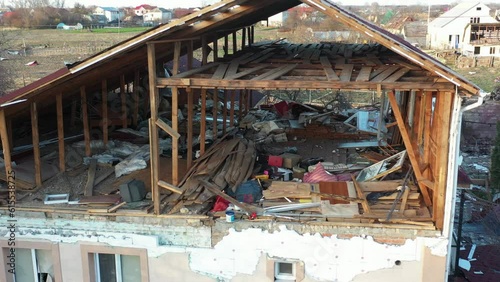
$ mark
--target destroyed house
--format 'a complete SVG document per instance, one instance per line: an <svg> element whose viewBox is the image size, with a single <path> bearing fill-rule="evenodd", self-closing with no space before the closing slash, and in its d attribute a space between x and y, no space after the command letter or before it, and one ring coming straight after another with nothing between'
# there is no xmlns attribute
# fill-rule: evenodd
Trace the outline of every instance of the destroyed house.
<svg viewBox="0 0 500 282"><path fill-rule="evenodd" d="M485 94L475 85L405 41L327 0L224 0L164 25L160 25L0 98L0 127L4 166L1 214L3 229L0 281L23 281L444 281L453 251L451 244L462 112L480 105ZM283 40L257 42L255 23L303 3L367 37L369 44L349 44L332 42L296 43ZM270 97L287 93L343 94L329 105L275 99L271 104ZM353 93L375 103L359 108L348 100ZM267 98L256 105L253 98L262 95ZM201 57L201 66L193 66L197 55Z"/></svg>

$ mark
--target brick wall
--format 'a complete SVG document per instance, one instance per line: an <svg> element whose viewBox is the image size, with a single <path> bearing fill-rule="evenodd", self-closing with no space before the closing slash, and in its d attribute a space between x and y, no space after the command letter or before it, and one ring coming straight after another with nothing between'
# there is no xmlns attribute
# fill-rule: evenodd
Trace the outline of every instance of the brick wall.
<svg viewBox="0 0 500 282"><path fill-rule="evenodd" d="M481 106L475 109L465 112L463 116L462 127L462 132L461 149L466 152L476 152L484 154L488 154L494 141L496 134L496 124L500 119L500 103L494 101L488 100Z"/></svg>

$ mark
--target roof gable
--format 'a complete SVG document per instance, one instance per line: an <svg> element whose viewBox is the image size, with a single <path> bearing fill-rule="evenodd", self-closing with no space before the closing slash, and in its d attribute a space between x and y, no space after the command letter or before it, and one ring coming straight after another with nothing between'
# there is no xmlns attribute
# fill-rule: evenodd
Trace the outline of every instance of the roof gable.
<svg viewBox="0 0 500 282"><path fill-rule="evenodd" d="M67 80L80 76L87 76L91 78L91 74L100 73L99 69L108 63L112 62L117 69L135 69L139 66L133 66L130 58L134 58L135 64L145 64L147 55L145 51L145 46L148 42L157 40L191 38L199 38L194 45L200 47L202 34L213 34L217 31L223 31L229 34L235 28L239 28L253 24L263 19L298 5L304 3L362 33L394 52L415 64L466 90L469 94L478 94L480 89L445 66L435 59L398 37L327 0L224 0L202 9L180 19L175 20L167 24L156 27L107 49L70 67L68 72L49 81L35 82L35 86L29 85L0 98L0 103L11 101L21 97L33 95L45 91L50 87L61 85ZM165 61L172 57L172 48L165 48L163 54ZM88 82L95 81L96 77L92 77ZM222 32L217 36L225 36Z"/></svg>
<svg viewBox="0 0 500 282"><path fill-rule="evenodd" d="M439 27L443 27L479 5L483 5L479 2L462 2L452 8L435 19L430 23L430 26Z"/></svg>

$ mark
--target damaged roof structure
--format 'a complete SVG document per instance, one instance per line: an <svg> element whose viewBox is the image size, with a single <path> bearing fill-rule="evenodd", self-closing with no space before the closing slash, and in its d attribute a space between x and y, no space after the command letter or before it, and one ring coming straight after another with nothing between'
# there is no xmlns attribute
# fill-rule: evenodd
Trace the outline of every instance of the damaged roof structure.
<svg viewBox="0 0 500 282"><path fill-rule="evenodd" d="M34 251L31 255L39 261L50 261L55 265L48 275L59 281L105 281L103 269L111 268L119 273L120 264L106 265L107 255L116 255L116 260L136 266L139 273L115 274L126 281L161 281L165 278L209 281L238 278L251 274L267 282L285 278L295 281L354 281L362 275L394 281L403 273L416 281L443 281L446 271L454 209L461 113L482 103L482 90L409 43L329 1L323 0L224 0L167 24L156 27L0 98L0 127L5 169L4 180L27 189L43 189L49 178L40 149L39 115L49 113L55 106L57 122L48 131L56 133L57 168L62 175L83 169L68 164L68 143L82 136L68 136L75 128L79 117L83 129L82 154L88 164L87 181L80 195L72 195L70 187L57 189L63 194L48 194L43 205L19 200L15 208L18 221L18 249L51 250L43 257ZM303 3L366 36L373 43L349 44L330 42L299 44L283 40L255 42L255 23ZM318 110L310 105L287 103L286 107L300 107L300 113L289 119L274 105L279 117L270 120L264 108L253 109L252 96L271 91L333 91L371 91L382 101L375 110ZM130 146L131 154L150 160L143 186L132 180L122 184L119 194L116 190L94 191L94 187L120 168L124 171L136 165L133 159L99 173L95 159L108 153L105 149L119 144L126 129L139 128L140 122L146 130L134 133L148 143L144 146ZM269 139L277 141L302 135L312 144L311 132L336 146L332 164L317 161L301 182L289 181L292 174L303 177L304 169L299 167L301 151L266 150L266 160L262 162L262 149ZM21 180L21 166L12 165L16 158L14 124L27 117L31 120L32 185ZM353 166L344 159L357 148L375 148L379 153L367 151L360 155L371 161L369 165ZM82 255L81 280L74 278L64 259L76 252ZM151 191L151 200L144 205L125 209L137 195ZM256 179L248 190L238 197L238 190L250 179ZM462 107L463 97L478 98L477 103ZM13 281L7 269L1 269L0 280ZM442 275L431 275L421 269L434 266ZM193 66L197 49L201 54L201 67ZM68 194L90 207L74 206ZM4 254L9 253L8 240L0 240ZM164 265L172 267L177 263L179 271L163 272ZM2 209L2 219L12 212L6 204ZM217 204L225 201L224 208L214 211L215 195ZM380 272L383 268L395 268L399 274ZM354 172L341 179L337 172ZM228 204L234 206L232 213L225 213ZM216 260L231 261L227 268ZM277 167L290 168L281 175ZM197 148L201 156L193 160ZM325 117L332 121L325 128ZM318 151L321 157L331 153ZM13 172L19 176L14 183Z"/></svg>

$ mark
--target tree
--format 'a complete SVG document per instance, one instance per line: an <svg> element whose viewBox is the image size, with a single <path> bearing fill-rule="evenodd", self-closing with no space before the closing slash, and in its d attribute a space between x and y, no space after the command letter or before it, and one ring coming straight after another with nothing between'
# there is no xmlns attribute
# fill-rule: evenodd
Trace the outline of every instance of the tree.
<svg viewBox="0 0 500 282"><path fill-rule="evenodd" d="M492 196L499 192L500 192L500 121L498 121L496 127L496 136L493 150L491 158L491 163L490 176L491 180L490 187Z"/></svg>

